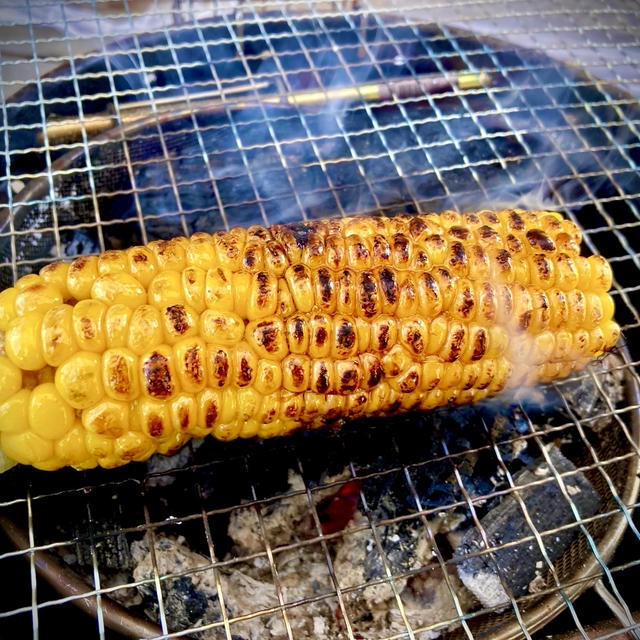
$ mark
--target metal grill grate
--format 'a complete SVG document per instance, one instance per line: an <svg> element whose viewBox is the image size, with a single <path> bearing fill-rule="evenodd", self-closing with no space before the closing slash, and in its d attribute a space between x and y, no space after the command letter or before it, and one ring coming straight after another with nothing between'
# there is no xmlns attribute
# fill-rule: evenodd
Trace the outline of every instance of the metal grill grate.
<svg viewBox="0 0 640 640"><path fill-rule="evenodd" d="M473 408L347 426L338 434L310 433L275 442L192 446L173 466L46 474L15 468L0 488L0 525L13 544L0 547L0 572L17 577L16 587L0 607L0 625L20 637L51 637L83 606L91 612L77 623L81 637L113 637L111 632L155 636L219 638L341 638L530 637L558 611L565 611L547 631L574 637L605 637L639 628L636 596L640 535L632 514L637 503L639 271L640 183L638 178L640 106L638 15L636 3L524 2L335 3L307 2L212 4L205 2L31 2L22 10L0 4L0 91L3 135L0 141L0 288L49 261L195 231L376 211L388 213L521 205L562 210L583 228L587 250L604 254L613 266L616 316L624 330L626 348L603 369L599 364L572 381ZM507 593L519 570L505 563L514 548L535 559L536 579L501 604L476 602L460 583L460 565L477 557ZM519 536L498 540L489 519L500 508L524 523ZM533 506L537 495L550 496L569 516L553 525ZM413 598L433 592L447 605L423 619ZM455 553L464 534L446 528L457 519L479 546L463 558ZM240 603L234 590L241 579L267 598ZM344 574L348 552L363 553L358 580ZM312 580L293 586L291 562L301 574L318 570ZM357 517L346 527L335 524L335 506ZM298 518L290 532L275 524L285 510ZM254 546L239 538L243 521L256 537ZM558 555L553 544L566 536L566 545ZM574 599L597 579L596 590ZM598 504L587 506L590 490Z"/></svg>

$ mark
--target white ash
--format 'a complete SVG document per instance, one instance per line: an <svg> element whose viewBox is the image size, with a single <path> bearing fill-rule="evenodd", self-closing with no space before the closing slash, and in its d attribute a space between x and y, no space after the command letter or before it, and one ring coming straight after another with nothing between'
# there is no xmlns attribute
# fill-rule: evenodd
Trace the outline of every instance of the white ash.
<svg viewBox="0 0 640 640"><path fill-rule="evenodd" d="M480 572L466 571L460 566L458 569L458 574L466 588L477 596L481 603L485 608L489 608L503 606L509 604L509 597L497 573L487 572Z"/></svg>
<svg viewBox="0 0 640 640"><path fill-rule="evenodd" d="M528 588L529 593L538 593L542 591L546 588L546 581L541 573L537 572L536 571L536 575L533 580L529 583Z"/></svg>
<svg viewBox="0 0 640 640"><path fill-rule="evenodd" d="M317 534L310 514L307 496L305 491L262 507L262 524L253 506L234 511L229 521L228 534L234 544L226 560L239 560L217 570L228 619L278 607L278 589L285 604L323 595L329 596L286 609L286 618L296 640L334 640L345 635L344 616L334 595L336 590L329 571L328 554L340 587L347 616L354 631L364 637L386 637L407 631L394 592L386 578L376 584L367 584L365 561L368 554L379 553L366 519L358 510L342 535L325 540L325 546L318 543L298 544ZM191 591L177 580L161 581L169 588L175 583L183 595L166 594L165 610L171 608L170 628L174 630L205 624L220 619L214 571L210 568L192 573L195 568L208 566L211 559L189 549L184 538L159 535L155 539L156 562L161 575L189 572ZM420 629L457 616L453 598L434 556L426 531L423 530L409 568L423 571L409 578L395 580L394 585L412 629ZM231 623L231 636L244 640L283 640L288 637L282 612L253 616ZM154 576L148 537L135 544L134 558L138 564L134 572L135 580L150 579ZM448 579L464 610L470 609L475 600L454 574ZM447 533L447 527L459 524L458 518L436 516L430 524L433 532ZM197 599L204 614L196 621L189 617L188 599ZM303 480L297 473L289 472L289 488L291 492L304 490ZM196 632L201 640L224 638L220 627ZM417 640L434 640L445 628L415 633ZM265 538L272 548L278 583L277 590L271 565L265 553ZM147 600L155 590L155 582L140 587ZM314 501L336 492L334 487L314 493ZM295 549L278 551L277 547L296 543ZM252 554L262 554L252 559L241 559ZM151 606L148 613L158 615ZM366 525L363 531L352 530Z"/></svg>

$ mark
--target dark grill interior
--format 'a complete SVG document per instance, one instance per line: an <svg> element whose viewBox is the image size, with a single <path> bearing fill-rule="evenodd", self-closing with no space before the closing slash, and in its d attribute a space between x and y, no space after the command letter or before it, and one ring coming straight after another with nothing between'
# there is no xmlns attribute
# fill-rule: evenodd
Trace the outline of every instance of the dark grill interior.
<svg viewBox="0 0 640 640"><path fill-rule="evenodd" d="M0 545L0 571L16 577L17 586L0 608L0 625L17 637L53 637L72 616L84 637L118 637L127 630L114 621L107 601L129 591L143 594L129 612L145 632L182 637L207 624L210 638L246 639L242 618L280 620L287 639L312 637L297 631L298 614L322 602L342 618L338 625L344 638L519 637L548 622L541 609L563 613L545 631L582 633L583 627L619 615L616 629L632 627L640 540L632 515L637 499L638 430L637 359L640 202L637 81L637 18L628 2L593 11L469 2L470 17L482 9L498 25L491 35L454 25L418 10L316 5L241 6L214 18L193 3L167 11L162 27L136 31L131 7L115 13L119 37L98 37L102 51L59 59L59 68L4 100L0 144L0 289L50 261L198 231L371 212L388 214L506 207L549 208L565 213L584 230L585 251L604 254L613 266L616 318L623 328L622 356L610 374L594 367L575 380L474 407L349 424L341 432L313 432L268 442L205 443L165 468L137 464L111 471L41 473L21 468L6 472L0 495L0 525L14 540ZM481 533L491 510L513 492L514 476L548 456L552 444L575 466L568 472L553 468L545 483L558 489L573 515L569 524L529 533L524 541L540 551L539 590L512 597L505 606L463 607L455 590L455 544L433 524L441 512L456 515ZM223 575L258 558L272 573L274 605L241 610L221 609L208 618L199 592L190 593L188 622L176 628L171 612L172 584L208 572L215 577L218 602L224 599ZM587 50L624 50L635 76L616 64L597 64L585 53L583 66L559 61L556 50L513 45L538 13L541 35L582 35ZM153 546L179 535L205 560L201 567L163 573L156 558L152 577L134 578L133 546L148 537ZM288 601L280 574L285 553L316 547L326 560L327 585L304 597ZM453 600L453 614L414 626L406 609L405 582L439 575ZM373 566L364 583L344 585L334 566L336 544L369 531ZM352 610L360 594L375 586L388 587L390 605L403 624L377 637ZM82 594L51 589L40 570L47 557L63 563L87 583L91 615L75 611ZM430 93L368 100L361 87L435 75L452 81ZM239 551L228 533L233 514L254 509L259 515L263 544L260 552ZM288 543L269 538L273 511L300 496L308 502L305 517ZM601 499L594 514L583 516L566 483L583 475ZM363 97L299 104L286 97L345 88L360 88ZM336 529L327 497L336 494L341 509L355 508L363 517L355 527ZM409 564L405 541L426 538L435 549L429 564ZM487 73L491 84L468 89L455 86L456 73ZM546 543L564 529L576 532L569 547L555 558ZM607 608L593 590L572 601L601 574L614 608ZM123 124L96 136L91 128L94 116ZM611 375L623 380L623 397L612 394ZM63 137L50 125L54 118L70 127ZM131 104L142 103L145 116L133 121ZM302 489L290 484L289 469L301 475ZM508 417L504 432L495 431L497 415ZM490 552L514 545L492 539ZM66 39L74 22L65 13ZM219 92L204 101L202 91Z"/></svg>

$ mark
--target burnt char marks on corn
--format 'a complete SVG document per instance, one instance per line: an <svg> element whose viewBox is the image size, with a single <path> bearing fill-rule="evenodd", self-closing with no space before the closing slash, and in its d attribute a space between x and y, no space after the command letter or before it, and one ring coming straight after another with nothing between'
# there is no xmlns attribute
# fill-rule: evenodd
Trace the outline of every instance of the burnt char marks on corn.
<svg viewBox="0 0 640 640"><path fill-rule="evenodd" d="M395 274L391 269L383 268L379 273L380 287L385 300L388 305L393 305L396 303L398 294L398 287Z"/></svg>
<svg viewBox="0 0 640 640"><path fill-rule="evenodd" d="M555 251L555 244L551 238L542 230L534 228L527 231L526 233L526 237L532 249L547 252Z"/></svg>
<svg viewBox="0 0 640 640"><path fill-rule="evenodd" d="M143 374L147 392L152 397L159 399L166 399L172 395L174 391L174 386L169 365L169 359L164 355L157 351L153 351L143 362Z"/></svg>
<svg viewBox="0 0 640 640"><path fill-rule="evenodd" d="M185 350L183 361L183 368L184 374L194 385L200 385L204 380L204 368L201 355L201 349L195 345Z"/></svg>
<svg viewBox="0 0 640 640"><path fill-rule="evenodd" d="M333 279L330 271L326 268L320 268L317 273L318 277L320 300L325 305L331 302L333 294Z"/></svg>
<svg viewBox="0 0 640 640"><path fill-rule="evenodd" d="M360 276L358 289L359 297L359 309L366 318L372 318L378 313L378 302L377 298L378 290L375 278L370 271L363 271Z"/></svg>
<svg viewBox="0 0 640 640"><path fill-rule="evenodd" d="M189 318L184 306L180 304L176 304L166 308L165 313L170 324L176 333L182 335L190 328Z"/></svg>

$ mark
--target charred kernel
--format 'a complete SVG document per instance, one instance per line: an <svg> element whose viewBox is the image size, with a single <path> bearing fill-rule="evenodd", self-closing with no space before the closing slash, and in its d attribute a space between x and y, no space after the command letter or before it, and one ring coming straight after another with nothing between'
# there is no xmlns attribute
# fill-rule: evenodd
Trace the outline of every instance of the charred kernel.
<svg viewBox="0 0 640 640"><path fill-rule="evenodd" d="M371 265L371 254L364 239L358 235L355 234L347 236L346 241L347 259L350 266L360 269L365 268L369 268Z"/></svg>
<svg viewBox="0 0 640 640"><path fill-rule="evenodd" d="M469 341L466 360L473 362L479 361L485 356L488 345L488 334L485 328L478 325L471 325L469 332Z"/></svg>
<svg viewBox="0 0 640 640"><path fill-rule="evenodd" d="M547 288L553 285L555 279L554 268L554 264L548 257L543 254L535 254L532 256L531 273L531 284L536 287Z"/></svg>
<svg viewBox="0 0 640 640"><path fill-rule="evenodd" d="M391 387L404 394L412 393L420 386L421 376L421 365L415 363L410 366L408 370L402 373L396 378L390 381Z"/></svg>
<svg viewBox="0 0 640 640"><path fill-rule="evenodd" d="M311 364L310 379L310 389L316 393L325 394L334 390L335 388L335 381L332 360L320 359L318 360L313 360Z"/></svg>
<svg viewBox="0 0 640 640"><path fill-rule="evenodd" d="M261 320L255 320L247 324L245 336L248 342L260 357L280 361L288 352L287 341L286 341L284 324L279 317L275 316Z"/></svg>
<svg viewBox="0 0 640 640"><path fill-rule="evenodd" d="M342 358L354 355L357 351L357 337L356 326L354 320L346 316L336 316L333 320L333 328L332 351L333 357Z"/></svg>
<svg viewBox="0 0 640 640"><path fill-rule="evenodd" d="M215 345L207 345L207 369L209 376L208 385L213 388L220 388L225 386L229 381L231 377L231 360L229 354L229 350L221 346Z"/></svg>
<svg viewBox="0 0 640 640"><path fill-rule="evenodd" d="M102 356L102 381L106 394L116 400L125 401L132 401L138 396L140 391L139 378L137 368L138 361L136 356L130 350L123 348L117 348L106 350Z"/></svg>
<svg viewBox="0 0 640 640"><path fill-rule="evenodd" d="M181 388L186 392L193 393L200 391L204 386L206 382L206 345L200 338L186 338L174 345L174 354L177 372Z"/></svg>
<svg viewBox="0 0 640 640"><path fill-rule="evenodd" d="M234 365L235 381L236 385L240 387L244 387L252 384L255 379L257 364L257 359L256 355L247 343L242 342L235 349Z"/></svg>
<svg viewBox="0 0 640 640"><path fill-rule="evenodd" d="M288 318L286 326L286 333L288 346L291 353L298 353L300 354L307 353L309 348L309 328L308 317L301 315L296 315Z"/></svg>
<svg viewBox="0 0 640 640"><path fill-rule="evenodd" d="M368 271L364 271L359 275L359 279L357 289L358 301L357 299L358 314L366 318L371 318L378 314L379 310L378 287L372 272Z"/></svg>
<svg viewBox="0 0 640 640"><path fill-rule="evenodd" d="M378 276L382 300L383 308L390 313L393 313L398 296L398 286L395 271L389 268L384 268L379 271Z"/></svg>
<svg viewBox="0 0 640 640"><path fill-rule="evenodd" d="M522 252L524 247L522 243L519 238L512 234L508 234L506 237L506 246L511 254L518 254Z"/></svg>
<svg viewBox="0 0 640 640"><path fill-rule="evenodd" d="M372 255L374 260L374 264L378 264L388 262L391 256L391 249L387 240L383 235L376 234L371 238L372 248Z"/></svg>
<svg viewBox="0 0 640 640"><path fill-rule="evenodd" d="M260 244L256 242L248 242L244 248L242 263L243 268L251 272L261 269L264 265L263 254Z"/></svg>
<svg viewBox="0 0 640 640"><path fill-rule="evenodd" d="M477 235L481 243L486 245L497 244L500 242L500 236L498 232L493 228L487 225L483 225L476 230Z"/></svg>
<svg viewBox="0 0 640 640"><path fill-rule="evenodd" d="M314 271L315 302L325 313L334 313L336 309L337 299L334 281L334 276L330 270L324 267Z"/></svg>
<svg viewBox="0 0 640 640"><path fill-rule="evenodd" d="M144 392L149 396L156 399L165 400L173 396L176 390L176 377L173 362L173 355L169 347L160 345L157 349L145 354L141 358L141 367Z"/></svg>
<svg viewBox="0 0 640 640"><path fill-rule="evenodd" d="M394 346L397 341L397 326L395 318L381 315L371 323L370 349L382 352Z"/></svg>
<svg viewBox="0 0 640 640"><path fill-rule="evenodd" d="M383 376L382 368L379 360L376 356L366 353L359 356L363 374L363 387L371 389L377 386Z"/></svg>
<svg viewBox="0 0 640 640"><path fill-rule="evenodd" d="M325 243L325 254L328 266L335 269L338 269L342 267L346 264L346 255L345 240L339 235L334 234L327 236Z"/></svg>
<svg viewBox="0 0 640 640"><path fill-rule="evenodd" d="M211 433L216 423L220 421L222 400L220 392L212 389L205 389L198 394L196 402L198 409L198 424L205 433Z"/></svg>
<svg viewBox="0 0 640 640"><path fill-rule="evenodd" d="M161 310L163 322L164 335L168 344L173 344L183 338L197 335L199 318L197 313L191 308L186 305L181 304L177 304L166 307Z"/></svg>
<svg viewBox="0 0 640 640"><path fill-rule="evenodd" d="M513 211L509 213L507 218L508 222L508 227L513 230L518 231L522 231L525 226L524 221L521 215L517 211Z"/></svg>
<svg viewBox="0 0 640 640"><path fill-rule="evenodd" d="M393 236L391 245L394 265L399 268L405 268L410 263L412 255L412 244L404 234L398 233Z"/></svg>
<svg viewBox="0 0 640 640"><path fill-rule="evenodd" d="M358 360L335 360L335 366L337 389L340 394L352 393L359 388L361 376L359 362Z"/></svg>
<svg viewBox="0 0 640 640"><path fill-rule="evenodd" d="M306 390L309 386L311 361L307 356L297 355L288 355L282 362L283 378L282 383L284 388L290 391L297 392Z"/></svg>
<svg viewBox="0 0 640 640"><path fill-rule="evenodd" d="M424 239L424 248L429 256L430 259L433 264L443 264L447 250L447 243L443 237L439 234L431 234Z"/></svg>
<svg viewBox="0 0 640 640"><path fill-rule="evenodd" d="M80 349L89 351L102 352L106 347L106 337L104 329L104 317L107 310L107 306L101 302L89 299L78 302L73 308L72 318L75 337L78 345Z"/></svg>
<svg viewBox="0 0 640 640"><path fill-rule="evenodd" d="M356 284L356 276L354 272L349 269L343 269L337 276L338 293L337 298L337 312L352 315L355 313L356 299L354 292Z"/></svg>
<svg viewBox="0 0 640 640"><path fill-rule="evenodd" d="M308 353L312 358L326 357L330 354L331 348L331 337L332 325L331 316L323 314L313 314L309 320L309 325L310 343Z"/></svg>
<svg viewBox="0 0 640 640"><path fill-rule="evenodd" d="M268 271L272 272L274 275L279 276L283 274L289 264L285 253L281 245L274 241L268 241L265 245L265 265Z"/></svg>
<svg viewBox="0 0 640 640"><path fill-rule="evenodd" d="M467 332L464 325L453 322L451 324L442 356L444 361L449 362L455 362L460 356L466 346Z"/></svg>
<svg viewBox="0 0 640 640"><path fill-rule="evenodd" d="M470 236L470 231L466 227L460 226L453 226L448 229L448 234L454 239L463 241L467 240Z"/></svg>
<svg viewBox="0 0 640 640"><path fill-rule="evenodd" d="M275 276L264 271L260 271L252 277L249 286L249 294L247 304L247 318L250 320L261 318L275 314L277 306L277 300L278 282Z"/></svg>
<svg viewBox="0 0 640 640"><path fill-rule="evenodd" d="M402 343L408 351L418 357L425 355L428 341L428 330L426 322L422 318L414 317L402 321L400 332Z"/></svg>
<svg viewBox="0 0 640 640"><path fill-rule="evenodd" d="M475 301L474 290L471 282L465 279L461 279L458 281L457 292L453 304L453 311L456 317L468 321L474 318L476 312L475 307L476 306Z"/></svg>
<svg viewBox="0 0 640 640"><path fill-rule="evenodd" d="M545 232L540 229L529 229L526 234L527 241L534 251L539 251L550 252L555 251L555 245L553 241Z"/></svg>
<svg viewBox="0 0 640 640"><path fill-rule="evenodd" d="M442 310L442 299L439 287L437 282L431 274L427 272L418 275L417 282L418 295L420 312L426 317L436 317Z"/></svg>

